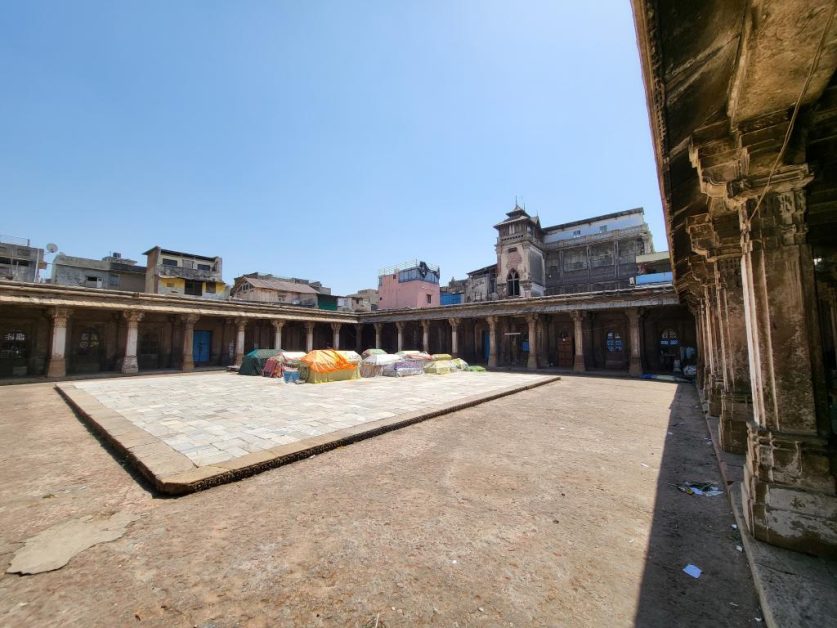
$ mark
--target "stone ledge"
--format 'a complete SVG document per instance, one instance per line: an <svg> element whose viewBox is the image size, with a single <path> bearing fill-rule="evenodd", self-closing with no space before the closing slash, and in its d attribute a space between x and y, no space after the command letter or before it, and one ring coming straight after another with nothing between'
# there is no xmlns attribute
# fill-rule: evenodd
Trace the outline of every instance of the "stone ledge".
<svg viewBox="0 0 837 628"><path fill-rule="evenodd" d="M159 439L137 427L128 420L99 402L95 397L71 384L59 384L54 387L80 418L113 449L127 458L158 492L173 496L183 495L240 479L280 466L429 419L558 381L560 376L545 376L538 381L506 387L486 394L466 397L450 404L380 419L228 460L198 467L186 456L174 450Z"/></svg>

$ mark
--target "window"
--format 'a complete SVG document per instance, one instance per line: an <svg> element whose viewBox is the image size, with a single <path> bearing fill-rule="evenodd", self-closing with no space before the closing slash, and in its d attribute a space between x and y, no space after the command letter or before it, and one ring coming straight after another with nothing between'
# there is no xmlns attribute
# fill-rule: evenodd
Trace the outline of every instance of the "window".
<svg viewBox="0 0 837 628"><path fill-rule="evenodd" d="M604 233L608 231L608 227L607 225L603 225L599 227L599 231L600 233Z"/></svg>
<svg viewBox="0 0 837 628"><path fill-rule="evenodd" d="M174 267L178 266L178 264L177 260L166 258L162 258L162 265L167 266L174 266Z"/></svg>
<svg viewBox="0 0 837 628"><path fill-rule="evenodd" d="M507 251L507 253L513 253L517 252L517 248L515 247L510 247Z"/></svg>
<svg viewBox="0 0 837 628"><path fill-rule="evenodd" d="M3 334L2 339L2 344L0 344L0 359L22 359L27 357L27 348L26 344L27 338L26 334L21 330L11 330Z"/></svg>
<svg viewBox="0 0 837 628"><path fill-rule="evenodd" d="M621 336L618 332L614 331L608 331L606 337L606 350L609 352L622 352L624 349L624 345Z"/></svg>
<svg viewBox="0 0 837 628"><path fill-rule="evenodd" d="M77 353L80 355L94 355L99 351L100 343L99 332L94 328L87 328L81 332L79 340Z"/></svg>
<svg viewBox="0 0 837 628"><path fill-rule="evenodd" d="M520 290L519 275L515 270L511 270L507 277L507 292L508 296L520 296Z"/></svg>
<svg viewBox="0 0 837 628"><path fill-rule="evenodd" d="M197 264L197 270L207 271L211 271L211 266L208 264L202 264L201 263Z"/></svg>
<svg viewBox="0 0 837 628"><path fill-rule="evenodd" d="M206 282L205 287L205 292L211 294L215 294L216 292L216 284L213 282Z"/></svg>
<svg viewBox="0 0 837 628"><path fill-rule="evenodd" d="M184 293L187 295L198 296L202 296L203 292L202 289L202 282L193 280L185 280L185 284ZM213 287L214 290L214 284Z"/></svg>
<svg viewBox="0 0 837 628"><path fill-rule="evenodd" d="M426 294L426 302L427 304L431 304L432 302L432 295L430 294Z"/></svg>
<svg viewBox="0 0 837 628"><path fill-rule="evenodd" d="M660 346L665 347L672 347L677 346L679 342L676 331L672 329L667 329L662 332L660 339Z"/></svg>
<svg viewBox="0 0 837 628"><path fill-rule="evenodd" d="M573 231L572 236L574 238L580 237L582 232L581 231L580 229Z"/></svg>

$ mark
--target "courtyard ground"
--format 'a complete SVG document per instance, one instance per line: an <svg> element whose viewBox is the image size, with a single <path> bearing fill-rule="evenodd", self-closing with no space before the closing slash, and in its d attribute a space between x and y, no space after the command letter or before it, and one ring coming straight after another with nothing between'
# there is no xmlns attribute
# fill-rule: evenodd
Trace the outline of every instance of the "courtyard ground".
<svg viewBox="0 0 837 628"><path fill-rule="evenodd" d="M121 538L84 550L61 569L32 576L0 576L0 625L358 625L395 625L754 626L761 614L726 496L700 497L679 492L672 484L683 481L721 481L694 387L660 382L568 376L564 380L432 419L232 483L178 498L161 498L102 446L48 384L0 387L0 559L5 569L25 540L50 527L82 516L106 517L119 512L136 518ZM696 580L681 571L690 562L703 570Z"/></svg>

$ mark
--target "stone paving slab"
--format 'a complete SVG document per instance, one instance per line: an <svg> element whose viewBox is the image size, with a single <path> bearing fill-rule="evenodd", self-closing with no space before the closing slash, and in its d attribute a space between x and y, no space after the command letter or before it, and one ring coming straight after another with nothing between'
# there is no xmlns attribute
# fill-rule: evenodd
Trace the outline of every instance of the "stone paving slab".
<svg viewBox="0 0 837 628"><path fill-rule="evenodd" d="M114 448L125 455L159 492L181 494L224 483L390 430L560 379L559 377L524 373L464 373L437 376L431 375L402 378L381 377L313 385L284 384L281 380L224 373L192 374L79 382L58 384L56 388L81 417Z"/></svg>

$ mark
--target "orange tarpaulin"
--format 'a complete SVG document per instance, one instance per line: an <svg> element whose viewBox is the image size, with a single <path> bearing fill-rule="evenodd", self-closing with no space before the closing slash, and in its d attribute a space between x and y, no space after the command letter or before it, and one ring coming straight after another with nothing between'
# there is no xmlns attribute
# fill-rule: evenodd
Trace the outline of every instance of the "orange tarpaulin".
<svg viewBox="0 0 837 628"><path fill-rule="evenodd" d="M307 366L311 372L320 373L331 373L344 370L352 370L357 367L351 363L339 353L334 350L326 349L328 350L313 350L300 359Z"/></svg>

